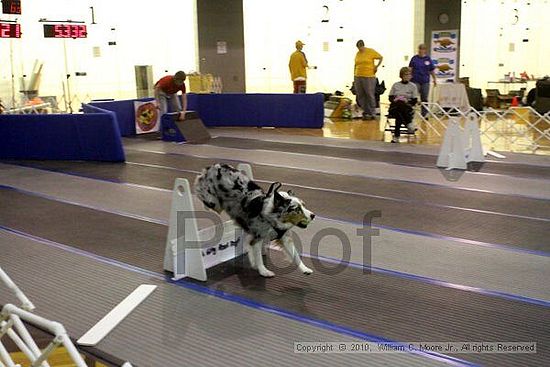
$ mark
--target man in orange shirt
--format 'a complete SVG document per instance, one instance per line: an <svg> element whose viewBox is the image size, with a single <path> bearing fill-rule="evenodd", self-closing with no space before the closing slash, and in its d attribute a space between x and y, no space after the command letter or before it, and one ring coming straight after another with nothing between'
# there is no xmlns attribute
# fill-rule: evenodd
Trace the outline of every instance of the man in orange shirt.
<svg viewBox="0 0 550 367"><path fill-rule="evenodd" d="M365 47L364 40L359 40L356 44L358 51L355 58L354 75L354 86L356 91L358 103L363 110L363 120L372 120L375 112L376 104L375 94L376 80L376 73L383 60L383 58L378 52L373 49ZM378 62L375 64L375 59Z"/></svg>
<svg viewBox="0 0 550 367"><path fill-rule="evenodd" d="M166 76L160 79L155 85L154 92L155 90L155 97L157 101L161 115L170 112L179 112L178 120L184 121L187 107L187 100L185 83L186 75L184 71L179 71L174 75ZM176 92L182 91L183 109L180 105L180 102Z"/></svg>

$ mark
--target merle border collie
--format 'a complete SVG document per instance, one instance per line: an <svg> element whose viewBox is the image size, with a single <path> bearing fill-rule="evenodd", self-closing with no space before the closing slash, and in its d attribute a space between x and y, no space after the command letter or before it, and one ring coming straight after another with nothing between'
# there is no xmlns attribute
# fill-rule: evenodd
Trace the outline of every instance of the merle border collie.
<svg viewBox="0 0 550 367"><path fill-rule="evenodd" d="M311 274L312 270L304 265L293 243L289 230L295 226L302 228L306 228L316 215L304 207L304 203L290 191L286 192L280 192L281 183L275 181L266 192L257 184L242 172L226 164L216 164L204 169L195 181L195 190L198 197L204 204L208 208L215 211L219 214L224 210L247 235L245 245L248 245L248 255L251 266L258 270L259 274L265 277L274 277L274 273L265 267L262 256L262 246L273 241L283 248L290 260L296 264L301 272L305 274Z"/></svg>

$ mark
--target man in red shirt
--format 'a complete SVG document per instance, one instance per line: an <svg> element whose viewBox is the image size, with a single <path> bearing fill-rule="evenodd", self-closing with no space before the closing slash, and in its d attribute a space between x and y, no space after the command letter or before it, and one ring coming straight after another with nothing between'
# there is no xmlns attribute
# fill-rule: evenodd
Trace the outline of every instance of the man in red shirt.
<svg viewBox="0 0 550 367"><path fill-rule="evenodd" d="M184 121L187 107L187 100L185 83L186 75L184 71L179 71L174 75L169 75L162 78L155 84L155 97L158 102L161 115L170 112L179 112L178 120ZM182 92L183 109L180 105L179 99L177 95L178 90Z"/></svg>

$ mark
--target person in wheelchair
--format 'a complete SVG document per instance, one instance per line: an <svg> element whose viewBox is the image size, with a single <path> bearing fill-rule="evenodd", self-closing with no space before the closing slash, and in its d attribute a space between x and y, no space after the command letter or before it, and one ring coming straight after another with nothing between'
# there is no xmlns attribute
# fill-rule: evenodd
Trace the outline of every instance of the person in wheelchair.
<svg viewBox="0 0 550 367"><path fill-rule="evenodd" d="M409 67L402 67L399 74L401 80L393 85L390 91L389 96L390 104L388 117L395 118L395 128L393 136L392 143L399 143L399 139L401 131L401 126L406 126L410 134L416 131L413 121L414 112L413 107L417 104L419 96L417 86L410 81L412 77L411 71Z"/></svg>

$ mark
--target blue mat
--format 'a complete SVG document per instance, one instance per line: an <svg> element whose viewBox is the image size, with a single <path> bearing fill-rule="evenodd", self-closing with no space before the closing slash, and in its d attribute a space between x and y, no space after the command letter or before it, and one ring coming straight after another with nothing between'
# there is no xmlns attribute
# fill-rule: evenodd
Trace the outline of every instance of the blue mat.
<svg viewBox="0 0 550 367"><path fill-rule="evenodd" d="M0 159L63 160L126 161L117 121L114 112L95 110L94 113L85 114L11 115L0 115L0 135L2 139L0 146Z"/></svg>
<svg viewBox="0 0 550 367"><path fill-rule="evenodd" d="M132 136L136 135L135 122L135 112L134 101L151 101L155 98L144 98L133 100L103 101L93 101L88 104L105 110L115 112L119 126L119 129L122 136Z"/></svg>

